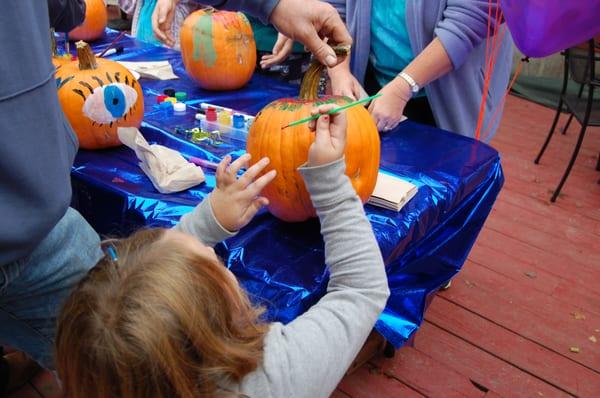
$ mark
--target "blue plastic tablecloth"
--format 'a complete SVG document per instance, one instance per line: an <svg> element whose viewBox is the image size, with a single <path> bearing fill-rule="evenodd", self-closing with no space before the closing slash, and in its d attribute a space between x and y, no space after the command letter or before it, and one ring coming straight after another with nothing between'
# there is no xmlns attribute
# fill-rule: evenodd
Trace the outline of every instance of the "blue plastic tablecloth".
<svg viewBox="0 0 600 398"><path fill-rule="evenodd" d="M366 210L385 260L391 295L387 305L375 328L396 347L403 345L419 327L430 299L440 286L460 270L503 184L503 176L498 153L488 145L452 133L407 121L381 137L381 169L408 180L418 186L419 192L399 213L367 205ZM241 232L218 247L217 251L255 300L266 306L268 319L288 322L309 308L324 294L328 279L323 253L323 244L317 220L294 224L281 222L263 211ZM139 167L134 152L125 147L100 151L80 151L73 167L74 205L101 234L123 235L141 226L172 226L215 187L214 175L209 169L206 183L180 193L166 195L158 193ZM140 80L145 95L146 113L142 132L149 142L164 145L188 155L217 160L227 153L238 155L244 151L243 143L225 140L222 145L194 144L173 133L175 126L193 126L193 111L181 116L155 109L155 95L167 87L187 92L189 100L201 100L253 114L275 98L294 96L299 88L256 73L246 88L233 92L210 92L199 89L187 76L178 53L165 48L146 45L126 36L120 43L126 51L111 59L144 61L168 59L181 79L170 81ZM99 51L117 34L109 30L102 42L93 45Z"/></svg>

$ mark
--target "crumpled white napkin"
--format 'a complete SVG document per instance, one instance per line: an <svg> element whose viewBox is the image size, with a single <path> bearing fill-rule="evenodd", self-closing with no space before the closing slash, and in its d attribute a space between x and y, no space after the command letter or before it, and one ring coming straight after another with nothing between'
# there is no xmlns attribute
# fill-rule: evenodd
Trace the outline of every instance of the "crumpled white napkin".
<svg viewBox="0 0 600 398"><path fill-rule="evenodd" d="M149 145L138 129L134 127L120 127L118 130L118 135L121 142L125 145L134 150L137 156L140 161L139 165L151 181L157 190L162 193L170 193L182 191L199 184L205 181L205 177L201 168L189 162L178 152L172 149L157 144Z"/></svg>
<svg viewBox="0 0 600 398"><path fill-rule="evenodd" d="M159 80L167 80L178 79L178 76L174 74L172 67L169 62L165 60L165 61L136 62L124 61L117 61L122 65L131 71L137 72L141 77Z"/></svg>

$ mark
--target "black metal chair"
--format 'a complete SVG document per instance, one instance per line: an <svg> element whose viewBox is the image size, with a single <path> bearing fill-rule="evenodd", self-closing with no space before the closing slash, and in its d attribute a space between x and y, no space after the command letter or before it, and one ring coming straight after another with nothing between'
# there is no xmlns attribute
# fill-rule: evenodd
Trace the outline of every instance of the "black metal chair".
<svg viewBox="0 0 600 398"><path fill-rule="evenodd" d="M546 139L534 163L538 165L554 133L564 106L570 115L563 130L563 135L574 117L580 123L581 127L577 142L568 165L560 181L551 198L551 202L555 202L560 193L565 182L569 175L578 155L588 126L600 126L600 99L594 99L595 90L600 88L600 55L596 52L600 45L596 40L592 39L587 42L587 48L573 47L564 51L564 77L562 90L553 123ZM567 94L567 86L570 78L581 86L577 96ZM583 97L584 88L587 88L587 96ZM596 168L600 171L600 157Z"/></svg>

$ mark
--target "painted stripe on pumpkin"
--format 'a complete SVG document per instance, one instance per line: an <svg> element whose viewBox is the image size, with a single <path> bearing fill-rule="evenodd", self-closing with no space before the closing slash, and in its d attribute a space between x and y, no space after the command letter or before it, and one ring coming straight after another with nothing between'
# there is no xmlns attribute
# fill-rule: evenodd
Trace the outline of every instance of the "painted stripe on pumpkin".
<svg viewBox="0 0 600 398"><path fill-rule="evenodd" d="M215 65L217 57L215 48L213 44L212 35L213 27L212 14L204 14L199 17L193 29L193 45L194 49L193 54L193 59L196 61L200 60L202 62L209 68Z"/></svg>
<svg viewBox="0 0 600 398"><path fill-rule="evenodd" d="M93 87L88 83L83 81L79 81L78 83L89 90L91 95L93 92Z"/></svg>

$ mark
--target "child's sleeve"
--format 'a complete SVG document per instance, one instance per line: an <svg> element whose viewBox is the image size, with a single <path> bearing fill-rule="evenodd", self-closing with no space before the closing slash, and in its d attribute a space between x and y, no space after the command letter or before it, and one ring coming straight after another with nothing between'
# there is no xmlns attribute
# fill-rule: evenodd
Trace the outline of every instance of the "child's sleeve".
<svg viewBox="0 0 600 398"><path fill-rule="evenodd" d="M210 203L210 194L191 212L181 217L180 221L174 228L194 236L208 246L213 246L222 241L235 235L235 232L230 232L220 225L213 212Z"/></svg>
<svg viewBox="0 0 600 398"><path fill-rule="evenodd" d="M265 341L265 354L262 370L249 378L242 386L243 392L264 394L260 396L327 397L332 393L363 345L385 305L389 296L389 290L381 253L361 203L344 172L345 166L344 159L324 166L300 169L321 222L321 230L325 243L325 260L330 270L330 278L326 295L308 311L287 325L273 324Z"/></svg>

